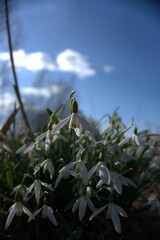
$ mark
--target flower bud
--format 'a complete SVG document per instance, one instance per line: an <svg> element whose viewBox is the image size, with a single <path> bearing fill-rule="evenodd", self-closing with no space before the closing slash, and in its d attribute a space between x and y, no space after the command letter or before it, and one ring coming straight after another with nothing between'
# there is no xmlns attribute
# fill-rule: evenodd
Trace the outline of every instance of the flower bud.
<svg viewBox="0 0 160 240"><path fill-rule="evenodd" d="M74 98L72 101L72 113L78 113L78 104L76 100Z"/></svg>

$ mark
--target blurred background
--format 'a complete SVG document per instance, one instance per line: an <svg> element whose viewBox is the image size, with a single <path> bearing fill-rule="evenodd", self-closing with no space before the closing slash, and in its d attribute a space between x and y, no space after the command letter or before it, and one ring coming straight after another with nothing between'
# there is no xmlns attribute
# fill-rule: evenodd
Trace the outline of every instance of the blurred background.
<svg viewBox="0 0 160 240"><path fill-rule="evenodd" d="M111 115L116 109L126 125L130 124L132 116L134 117L136 126L141 130L148 128L152 131L160 131L160 110L159 106L160 102L160 1L152 0L65 0L26 0L8 0L11 32L14 52L13 53L20 90L26 111L29 117L30 122L34 131L38 130L45 122L47 107L54 111L57 106L63 101L66 102L66 109L63 115L67 115L68 109L68 98L71 91L76 90L76 97L79 103L79 108L86 117L95 119L100 124L99 126L102 130L107 124L107 118L103 118L104 115ZM5 21L4 0L0 0L0 127L2 127L8 116L13 112L15 105L18 105L13 87L13 79L9 57L9 52Z"/></svg>

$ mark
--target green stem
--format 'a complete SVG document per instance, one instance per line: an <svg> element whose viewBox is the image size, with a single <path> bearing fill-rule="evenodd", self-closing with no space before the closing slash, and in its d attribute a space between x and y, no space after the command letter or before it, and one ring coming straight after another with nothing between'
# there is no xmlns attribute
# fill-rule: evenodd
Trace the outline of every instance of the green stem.
<svg viewBox="0 0 160 240"><path fill-rule="evenodd" d="M4 162L6 170L6 181L11 190L13 189L13 178L11 168L9 157L10 156L6 153L5 155Z"/></svg>
<svg viewBox="0 0 160 240"><path fill-rule="evenodd" d="M75 144L76 146L75 141L76 141L75 137L75 133L74 129L72 129L73 141L73 161L77 160L76 159L76 155Z"/></svg>

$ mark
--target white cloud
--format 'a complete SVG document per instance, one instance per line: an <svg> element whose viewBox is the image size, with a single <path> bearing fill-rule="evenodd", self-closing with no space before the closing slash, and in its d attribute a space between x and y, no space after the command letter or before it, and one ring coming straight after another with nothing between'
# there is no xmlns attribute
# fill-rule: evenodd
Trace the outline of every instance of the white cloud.
<svg viewBox="0 0 160 240"><path fill-rule="evenodd" d="M62 90L62 86L61 86L57 84L55 84L51 85L51 86L47 88L43 87L25 87L21 88L21 92L26 95L31 95L36 96L47 97L47 98L51 96L53 95L51 94L57 94L61 92Z"/></svg>
<svg viewBox="0 0 160 240"><path fill-rule="evenodd" d="M74 73L80 78L84 78L92 76L96 74L95 69L91 68L86 56L82 55L78 52L74 51L70 49L67 49L56 56L55 63L49 55L42 52L27 53L23 50L18 50L13 52L14 59L16 67L23 68L33 72L44 70L57 71ZM5 52L1 52L3 53L0 53L0 60L4 60L9 61L9 53Z"/></svg>
<svg viewBox="0 0 160 240"><path fill-rule="evenodd" d="M23 50L18 50L13 52L13 56L14 58L15 64L17 67L21 67L26 68L26 69L34 72L37 71L42 70L44 69L53 71L55 68L55 67L50 56L41 52L37 52L28 54ZM9 62L9 53L5 52L4 53L0 53L0 59L3 60L8 60Z"/></svg>
<svg viewBox="0 0 160 240"><path fill-rule="evenodd" d="M104 71L109 74L109 73L113 72L114 69L113 66L109 65L105 65L103 68Z"/></svg>
<svg viewBox="0 0 160 240"><path fill-rule="evenodd" d="M82 55L78 52L68 49L67 49L61 53L57 56L56 62L59 70L64 71L72 72L76 74L81 78L89 77L95 75L95 70L90 67L90 65L87 60L86 56Z"/></svg>

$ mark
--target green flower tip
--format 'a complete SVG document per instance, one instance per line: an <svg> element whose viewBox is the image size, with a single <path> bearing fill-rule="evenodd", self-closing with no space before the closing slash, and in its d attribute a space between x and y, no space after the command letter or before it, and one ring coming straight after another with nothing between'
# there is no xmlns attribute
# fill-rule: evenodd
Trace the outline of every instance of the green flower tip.
<svg viewBox="0 0 160 240"><path fill-rule="evenodd" d="M135 133L137 136L138 131L137 127L135 127L134 131L134 135Z"/></svg>
<svg viewBox="0 0 160 240"><path fill-rule="evenodd" d="M74 99L72 99L72 113L78 113L78 104L76 100Z"/></svg>
<svg viewBox="0 0 160 240"><path fill-rule="evenodd" d="M19 202L20 201L20 197L19 193L16 193L15 196L15 202Z"/></svg>

